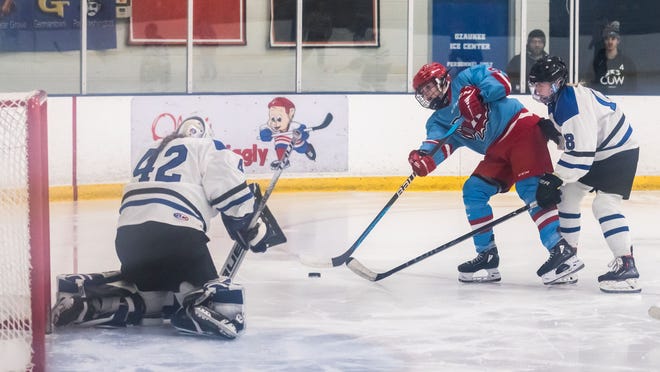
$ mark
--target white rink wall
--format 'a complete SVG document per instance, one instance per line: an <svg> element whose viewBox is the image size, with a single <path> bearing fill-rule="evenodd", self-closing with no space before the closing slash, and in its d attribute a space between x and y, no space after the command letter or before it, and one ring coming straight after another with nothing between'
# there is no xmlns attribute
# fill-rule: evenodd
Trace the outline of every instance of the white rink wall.
<svg viewBox="0 0 660 372"><path fill-rule="evenodd" d="M49 137L49 176L51 186L69 186L74 184L75 172L77 185L120 184L127 182L130 174L131 96L86 96L79 97L49 97L48 103ZM348 95L348 152L349 166L347 172L322 174L316 173L295 174L285 172L282 178L394 176L406 176L411 173L406 157L410 150L418 147L425 134L425 123L431 111L421 108L411 94L399 94L367 95ZM623 107L624 111L631 121L641 145L641 156L637 174L645 176L660 176L660 153L657 140L660 135L660 122L655 109L660 106L660 96L621 96L612 98ZM469 174L481 156L463 148L433 173L439 176L463 176ZM526 96L515 96L529 109L540 115L546 115L545 107ZM74 100L77 114L74 122ZM74 159L77 166L74 172Z"/></svg>

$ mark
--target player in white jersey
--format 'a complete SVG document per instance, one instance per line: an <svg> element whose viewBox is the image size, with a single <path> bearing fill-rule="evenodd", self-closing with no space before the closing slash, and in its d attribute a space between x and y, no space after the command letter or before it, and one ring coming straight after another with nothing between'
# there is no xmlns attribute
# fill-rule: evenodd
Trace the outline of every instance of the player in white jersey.
<svg viewBox="0 0 660 372"><path fill-rule="evenodd" d="M530 91L534 99L547 105L552 125L546 127L544 131L563 151L553 173L548 173L540 179L536 197L540 206L558 203L561 233L570 245L577 246L580 230L580 203L587 192L595 192L592 210L601 227L603 235L614 256L610 271L598 277L600 289L605 292L640 292L641 288L636 280L640 277L633 257L632 240L627 221L620 207L622 200L629 199L639 157L639 146L631 125L619 105L603 94L583 86L570 86L566 84L568 75L566 66L560 58L549 56L536 62L530 71L529 82Z"/></svg>
<svg viewBox="0 0 660 372"><path fill-rule="evenodd" d="M203 119L193 116L183 121L177 130L147 150L134 167L131 180L125 187L120 209L115 245L122 271L92 274L58 276L58 301L53 310L53 322L56 327L68 324L118 326L141 324L144 318L171 318L171 324L182 332L234 339L244 328L242 287L218 275L207 246L209 239L206 233L212 218L220 213L230 236L255 252L265 252L268 223L261 220L252 228L248 226L256 207L255 196L246 181L241 158L212 137Z"/></svg>

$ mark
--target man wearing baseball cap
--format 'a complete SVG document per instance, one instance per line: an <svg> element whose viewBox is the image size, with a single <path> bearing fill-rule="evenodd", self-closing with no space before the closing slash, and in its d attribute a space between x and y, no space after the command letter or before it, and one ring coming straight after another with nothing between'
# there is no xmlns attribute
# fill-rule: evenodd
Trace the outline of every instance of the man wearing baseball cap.
<svg viewBox="0 0 660 372"><path fill-rule="evenodd" d="M613 21L606 24L603 29L602 33L604 48L598 51L594 59L593 64L594 77L592 81L592 87L608 95L615 95L636 92L636 80L637 70L634 62L620 51L620 44L621 40L620 31L620 21Z"/></svg>

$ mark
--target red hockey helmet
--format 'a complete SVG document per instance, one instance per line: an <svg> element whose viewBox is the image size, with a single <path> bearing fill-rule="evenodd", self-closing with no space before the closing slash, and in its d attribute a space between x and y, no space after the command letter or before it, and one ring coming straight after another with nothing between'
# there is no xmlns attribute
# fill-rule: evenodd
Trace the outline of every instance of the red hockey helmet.
<svg viewBox="0 0 660 372"><path fill-rule="evenodd" d="M449 105L451 101L451 92L450 88L451 78L446 67L439 63L435 62L423 65L413 79L413 87L415 90L415 96L418 101L423 107L435 110L443 108Z"/></svg>

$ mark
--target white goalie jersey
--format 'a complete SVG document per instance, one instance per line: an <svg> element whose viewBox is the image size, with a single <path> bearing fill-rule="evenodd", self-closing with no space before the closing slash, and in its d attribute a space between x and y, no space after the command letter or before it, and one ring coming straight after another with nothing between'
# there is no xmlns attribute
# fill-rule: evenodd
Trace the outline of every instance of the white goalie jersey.
<svg viewBox="0 0 660 372"><path fill-rule="evenodd" d="M242 160L238 155L229 150L219 141L208 138L195 138L186 137L173 139L159 153L156 147L148 149L134 165L131 182L125 186L117 226L134 225L149 221L154 221L172 225L189 227L206 232L212 219L219 212L234 218L241 218L253 212L255 199L246 182ZM158 146L160 141L153 145Z"/></svg>
<svg viewBox="0 0 660 372"><path fill-rule="evenodd" d="M621 152L637 148L639 144L626 117L617 104L601 93L582 86L566 86L556 102L548 106L550 117L555 123L562 136L559 148L564 151L553 172L566 183L571 183L577 181L589 172L594 161L601 161Z"/></svg>

